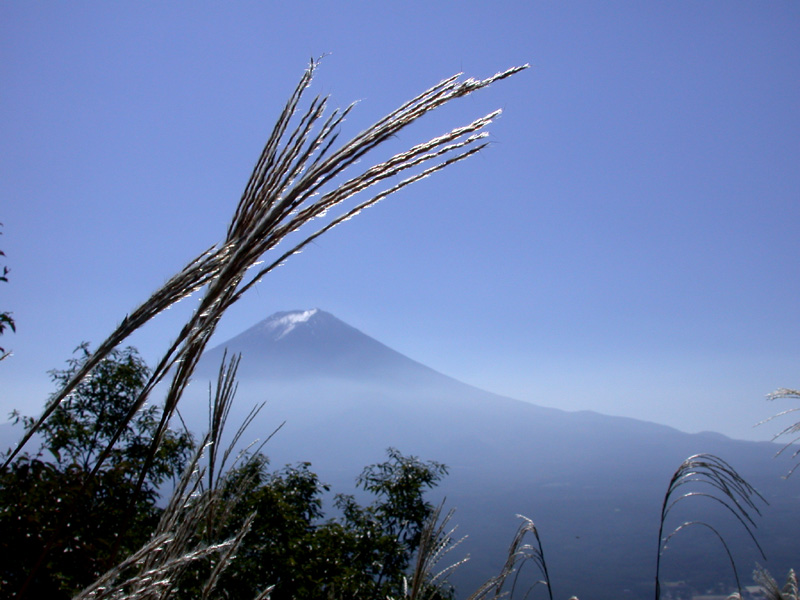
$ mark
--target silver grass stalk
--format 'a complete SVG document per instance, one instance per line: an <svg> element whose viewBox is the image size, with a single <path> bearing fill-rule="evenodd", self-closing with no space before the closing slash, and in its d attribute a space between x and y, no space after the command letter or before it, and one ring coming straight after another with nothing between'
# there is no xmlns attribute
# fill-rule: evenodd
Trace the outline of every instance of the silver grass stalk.
<svg viewBox="0 0 800 600"><path fill-rule="evenodd" d="M179 577L191 563L221 552L235 543L235 540L228 540L220 544L205 546L193 544L197 531L205 520L206 515L218 498L209 493L199 494L199 483L203 476L203 470L199 464L204 452L207 448L207 444L200 447L185 471L170 500L150 541L139 550L106 573L75 597L75 600L130 599L160 599L169 597Z"/></svg>
<svg viewBox="0 0 800 600"><path fill-rule="evenodd" d="M755 522L752 516L761 514L755 501L760 500L767 504L766 500L724 460L711 454L699 454L690 457L684 461L672 476L662 503L656 560L655 589L655 600L660 600L660 568L662 555L670 539L681 531L692 526L701 526L712 532L721 543L730 561L740 595L742 590L736 566L730 550L723 536L711 524L701 521L687 521L677 526L668 536L664 537L665 523L670 512L678 503L691 498L703 497L715 502L742 525L761 554L765 558L764 553L754 534ZM683 493L684 486L711 488L711 491L690 491Z"/></svg>
<svg viewBox="0 0 800 600"><path fill-rule="evenodd" d="M772 441L781 440L785 442L783 446L775 455L778 456L787 452L790 448L794 448L794 452L791 453L791 460L796 460L800 455L800 446L797 445L800 440L800 420L785 427L773 436ZM800 400L800 391L792 389L782 388L768 395L767 400L772 401L782 399ZM783 411L757 424L760 425L800 411L800 407L795 407ZM786 476L788 478L800 465L800 461L797 461L790 469Z"/></svg>
<svg viewBox="0 0 800 600"><path fill-rule="evenodd" d="M758 564L753 574L754 581L761 587L766 600L798 600L800 597L798 594L798 580L794 570L790 568L785 585L781 588L777 581L773 578L767 570Z"/></svg>
<svg viewBox="0 0 800 600"><path fill-rule="evenodd" d="M516 589L521 568L529 561L533 561L543 578L534 583L525 595L527 597L534 587L540 584L546 587L550 600L553 600L552 587L540 537L537 529L533 521L522 515L516 515L523 521L519 527L509 547L506 561L500 572L486 582L477 590L469 596L468 600L484 600L490 598L513 597ZM531 534L534 538L535 544L530 544L526 541ZM511 586L507 593L503 591L510 578Z"/></svg>
<svg viewBox="0 0 800 600"><path fill-rule="evenodd" d="M462 543L466 536L454 539L455 527L448 529L449 523L454 513L452 509L442 518L441 514L444 502L434 509L422 528L414 569L411 578L410 586L405 591L404 597L410 600L424 600L437 597L437 592L448 585L447 579L451 573L469 560L468 556L437 571L438 566L445 557Z"/></svg>
<svg viewBox="0 0 800 600"><path fill-rule="evenodd" d="M232 511L249 488L245 483L230 491L228 480L236 461L229 467L225 467L225 461L251 421L253 413L238 428L231 443L221 455L213 449L220 444L236 389L235 378L240 357L236 356L227 362L223 356L215 391L209 396L209 429L176 486L151 538L142 548L103 575L90 586L76 596L74 600L165 600L170 598L183 573L197 561L213 559L215 564L202 586L201 600L212 597L221 574L230 565L250 528L254 514L248 517L234 536L220 543L210 544L203 542L203 538L214 539L219 531L229 522ZM265 590L259 598L267 598L270 590ZM227 486L229 493L222 493Z"/></svg>
<svg viewBox="0 0 800 600"><path fill-rule="evenodd" d="M5 469L48 417L90 371L120 343L162 311L201 288L206 288L192 317L185 324L159 362L128 415L128 421L143 406L154 387L171 372L171 383L166 395L161 421L150 452L154 454L198 361L224 312L261 278L319 236L387 196L443 168L479 152L487 145L485 128L501 111L496 111L354 174L348 180L329 189L327 184L353 170L362 157L424 115L454 99L462 97L523 70L529 65L511 68L481 80L460 80L460 74L442 81L406 103L334 151L338 128L353 106L334 112L323 120L328 98L316 97L297 120L300 101L310 83L318 63L313 59L285 106L255 166L227 230L226 240L200 254L122 321L67 384L50 399L40 417L5 460ZM355 203L325 225L302 235L300 240L271 260L272 251L293 232L307 229L310 222L359 193L365 192L387 179L411 170L406 178ZM116 440L114 439L94 467L99 469ZM247 273L264 259L265 265Z"/></svg>

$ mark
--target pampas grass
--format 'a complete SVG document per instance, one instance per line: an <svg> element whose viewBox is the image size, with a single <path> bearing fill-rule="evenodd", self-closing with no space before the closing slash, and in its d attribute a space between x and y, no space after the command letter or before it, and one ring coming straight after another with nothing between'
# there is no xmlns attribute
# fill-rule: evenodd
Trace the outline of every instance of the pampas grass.
<svg viewBox="0 0 800 600"><path fill-rule="evenodd" d="M448 577L457 569L468 563L469 556L452 563L442 569L437 566L445 557L462 543L466 537L454 539L455 528L447 529L455 510L451 510L442 518L443 503L433 511L422 531L414 569L411 576L410 584L404 596L410 600L431 600L440 597L439 592L446 589ZM522 568L529 562L534 562L542 578L536 581L525 593L523 598L527 598L537 585L545 585L550 600L553 600L552 588L541 541L538 531L533 521L521 515L516 516L522 521L510 543L505 563L498 574L488 580L466 598L469 600L482 600L515 597ZM533 543L528 542L532 535Z"/></svg>
<svg viewBox="0 0 800 600"><path fill-rule="evenodd" d="M169 375L171 379L153 449L157 447L199 359L224 312L265 275L327 231L389 195L487 147L485 127L502 111L495 111L353 174L341 184L330 187L332 180L347 176L366 155L422 116L455 99L463 97L526 69L527 65L511 68L484 79L460 79L460 73L444 80L404 104L335 150L339 127L354 105L325 116L328 99L317 96L298 119L299 105L319 63L312 61L283 109L258 159L226 232L226 240L203 251L120 323L73 377L46 405L45 410L4 462L5 469L54 410L109 352L162 311L201 288L205 289L194 312L157 365L129 415L129 420L144 404L155 386ZM368 195L316 230L309 230L310 222L353 197L405 172L411 173L402 180ZM295 231L305 232L283 252L278 245ZM105 454L98 459L97 468L102 465Z"/></svg>
<svg viewBox="0 0 800 600"><path fill-rule="evenodd" d="M224 354L215 388L209 388L209 418L208 431L199 442L190 461L176 485L149 541L140 549L104 574L75 598L86 600L108 598L170 598L185 572L201 561L212 562L214 566L201 586L201 598L211 597L220 575L230 563L249 529L254 515L248 517L234 536L219 543L209 544L202 540L222 538L216 533L229 523L232 511L250 487L246 477L237 478L237 486L228 486L231 473L239 463L254 459L248 447L236 454L232 464L227 464L242 435L263 405L254 408L235 432L227 448L222 443L227 421L237 388L236 377L240 356L234 356L229 362Z"/></svg>
<svg viewBox="0 0 800 600"><path fill-rule="evenodd" d="M797 445L800 440L800 420L785 427L773 436L772 441L783 440L785 443L782 448L777 452L776 456L783 454L792 448L796 448L791 454L791 460L796 460L800 455L800 446ZM800 391L792 389L782 388L768 395L767 400L772 401L782 399L800 400ZM759 425L775 420L800 411L800 407L794 407L783 411L759 423ZM794 471L800 466L800 460L795 465L791 467L786 477L791 476Z"/></svg>
<svg viewBox="0 0 800 600"><path fill-rule="evenodd" d="M232 441L222 453L218 452L236 391L235 379L240 356L235 356L228 362L223 358L214 392L209 393L209 429L177 484L149 542L139 550L106 573L75 597L75 600L135 599L164 600L171 597L186 571L201 561L210 561L213 565L201 585L201 599L211 598L224 570L230 565L250 528L254 515L247 517L234 536L220 543L206 544L203 539L214 539L230 520L233 510L250 487L246 477L238 479L232 490L228 482L238 463L254 460L258 453L239 452L229 467L226 463L238 442L260 407L256 407L234 433ZM260 597L267 598L269 590L265 590Z"/></svg>
<svg viewBox="0 0 800 600"><path fill-rule="evenodd" d="M761 515L755 500L767 501L726 462L720 458L709 454L699 454L690 457L683 462L673 475L663 500L660 520L655 581L655 599L660 600L660 568L662 556L670 539L681 531L691 526L701 526L711 531L720 541L730 561L741 597L741 587L737 569L730 550L724 538L715 527L703 521L688 521L678 525L665 539L664 532L668 515L677 504L693 498L706 498L723 507L725 512L734 516L747 532L763 557L764 553L753 532L755 525L752 515ZM690 491L683 492L686 486L693 486ZM697 488L708 490L709 486L711 491L698 491Z"/></svg>
<svg viewBox="0 0 800 600"><path fill-rule="evenodd" d="M468 556L443 568L438 567L446 556L461 544L465 537L454 539L455 527L447 529L455 510L451 510L442 518L443 503L435 508L422 529L413 573L405 597L411 600L433 600L439 597L439 592L448 586L448 578L451 573L469 560Z"/></svg>
<svg viewBox="0 0 800 600"><path fill-rule="evenodd" d="M543 578L534 583L532 587L525 592L526 598L535 586L540 584L546 586L549 598L553 600L552 587L540 537L534 522L525 516L517 515L522 521L510 545L505 563L498 575L490 579L471 595L467 600L484 600L489 598L514 597L522 567L531 560L538 568ZM534 544L528 543L529 536L533 536ZM510 583L509 589L504 591L505 586Z"/></svg>
<svg viewBox="0 0 800 600"><path fill-rule="evenodd" d="M753 574L753 579L761 588L764 594L765 600L796 600L800 599L798 591L798 580L793 568L789 571L785 585L781 588L777 581L772 577L768 571L758 564Z"/></svg>
<svg viewBox="0 0 800 600"><path fill-rule="evenodd" d="M511 68L484 79L460 79L460 74L447 78L407 102L346 143L336 147L339 128L354 105L325 116L328 98L316 96L302 112L300 104L319 64L312 60L281 112L257 162L227 229L226 239L199 254L121 322L63 387L52 396L41 415L26 432L19 444L6 457L2 466L5 470L54 411L106 356L137 330L178 301L203 289L195 310L157 364L121 426L96 461L92 475L100 469L128 423L145 404L158 384L168 379L161 420L152 441L145 467L140 471L137 486L140 490L155 455L197 364L224 313L265 275L330 229L403 188L486 148L486 127L501 111L495 111L368 167L359 166L369 153L419 118L457 98L463 97L523 70L527 65ZM175 494L181 510L170 504L152 546L122 563L125 567L106 576L102 581L118 580L129 568L139 568L139 582L147 581L149 591L137 592L133 597L161 597L151 590L167 589L174 573L211 550L187 550L185 542L194 530L187 525L207 519L218 510L214 494L220 471L215 474L220 430L213 422L222 423L226 414L213 413L210 437L202 446L209 452L210 465L205 473L209 489L203 491L200 473L193 471ZM357 195L361 198L343 209L342 213L315 229L310 223ZM102 582L85 594L108 594L108 585ZM236 540L213 550L226 554L235 548ZM233 377L225 378L226 384L232 386ZM235 373L235 362L226 367ZM232 395L233 388L219 393ZM219 404L215 410L228 410ZM192 500L198 493L203 500ZM193 508L186 514L185 505Z"/></svg>

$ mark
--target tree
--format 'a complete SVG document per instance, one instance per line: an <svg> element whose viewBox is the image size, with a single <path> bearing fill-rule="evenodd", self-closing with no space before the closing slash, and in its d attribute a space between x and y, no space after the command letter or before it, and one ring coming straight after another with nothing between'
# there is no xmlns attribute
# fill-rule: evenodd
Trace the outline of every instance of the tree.
<svg viewBox="0 0 800 600"><path fill-rule="evenodd" d="M341 495L337 496L336 504L343 512L346 525L362 538L375 540L375 548L362 548L359 552L364 567L372 576L374 592L378 598L400 593L413 555L418 548L423 527L434 510L434 506L423 499L426 489L435 487L443 476L447 474L447 466L436 462L422 462L416 457L402 455L397 449L388 448L388 461L367 467L357 479L358 486L376 496L376 500L366 508L359 507L352 496Z"/></svg>
<svg viewBox="0 0 800 600"><path fill-rule="evenodd" d="M149 375L148 368L134 348L114 351L101 361L59 407L39 431L42 443L37 455L21 454L0 477L0 597L8 597L21 591L31 597L66 598L92 581L118 558L143 545L155 525L160 512L156 505L160 485L181 473L192 446L191 435L168 432L139 491L136 484L145 462L151 439L160 417L160 408L151 405L140 411L127 423L107 459L100 468L96 468L98 458L126 417ZM81 368L90 353L88 344L81 344L65 370L52 370L51 379L59 386ZM29 429L33 419L14 415Z"/></svg>
<svg viewBox="0 0 800 600"><path fill-rule="evenodd" d="M15 322L11 315L11 313L7 311L2 311L0 314L0 336L4 333L7 328L15 332L16 328ZM4 265L3 268L2 275L0 275L0 281L4 282L8 282L7 276L9 272L8 267ZM5 351L4 347L0 347L0 361L8 357L10 353ZM4 252L0 250L0 256L5 256Z"/></svg>
<svg viewBox="0 0 800 600"><path fill-rule="evenodd" d="M446 473L446 467L436 462L424 462L389 448L387 461L365 468L356 483L376 498L369 506L361 506L352 495L336 495L335 504L342 514L339 518L324 518L322 495L329 490L305 462L270 473L266 457L260 455L232 473L225 484L232 498L231 510L221 516L224 525L206 524L207 543L211 544L234 536L248 516L254 515L251 526L235 558L222 574L217 587L229 598L250 599L270 586L275 586L270 595L273 600L312 598L382 598L403 596L404 577L409 577L410 561L419 545L421 530L435 508L423 497ZM199 585L211 565L204 565L193 572L181 586L181 597L197 598Z"/></svg>

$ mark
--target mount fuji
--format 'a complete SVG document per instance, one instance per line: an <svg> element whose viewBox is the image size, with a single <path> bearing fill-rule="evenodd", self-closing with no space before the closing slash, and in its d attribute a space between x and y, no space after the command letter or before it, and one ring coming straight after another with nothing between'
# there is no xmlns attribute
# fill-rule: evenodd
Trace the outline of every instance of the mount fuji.
<svg viewBox="0 0 800 600"><path fill-rule="evenodd" d="M772 458L778 448L773 444L733 440L718 434L686 434L665 426L590 412L565 412L499 396L457 381L395 351L320 309L277 313L209 351L202 358L181 409L184 419L197 431L205 429L209 380L214 382L224 352L243 355L238 374L239 388L230 422L233 429L254 404L268 403L248 433L262 439L285 423L264 448L274 467L307 460L320 478L338 492L353 492L354 480L364 466L383 461L386 447L447 464L450 470L432 501L446 497L446 507L455 507L459 533L469 536L451 558L472 557L451 577L460 595L467 595L501 567L521 513L534 520L540 533L556 597L648 598L652 595L661 502L672 474L686 457L704 452L723 457L769 500L756 522L758 538L769 560L762 559L738 522L699 497L676 508L676 521L704 519L714 524L727 540L746 584L756 560L781 577L800 557L800 477L782 479L790 465ZM717 538L691 529L673 539L663 559L662 580L680 580L701 592L722 585L727 593L734 583L729 561Z"/></svg>

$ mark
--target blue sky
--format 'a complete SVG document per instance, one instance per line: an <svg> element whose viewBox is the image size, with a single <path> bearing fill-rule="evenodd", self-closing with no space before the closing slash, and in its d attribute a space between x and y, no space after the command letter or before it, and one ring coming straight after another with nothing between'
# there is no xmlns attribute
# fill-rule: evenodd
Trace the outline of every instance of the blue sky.
<svg viewBox="0 0 800 600"><path fill-rule="evenodd" d="M0 295L0 308L13 311L19 330L1 340L15 355L0 364L0 412L36 413L51 390L46 370L61 366L82 339L97 343L134 307L201 250L219 241L275 116L311 58L326 54L311 91L331 95L333 107L360 101L341 134L351 136L417 93L456 71L481 78L512 65L530 63L532 68L441 111L399 136L396 149L405 148L499 107L505 112L491 127L493 143L486 151L390 198L327 235L265 280L227 314L218 331L219 342L278 310L320 307L405 354L468 383L542 405L604 412L666 423L690 431L710 429L738 437L767 440L772 430L751 426L784 406L766 404L764 396L777 387L799 387L798 262L800 249L800 5L793 2L571 2L409 2L180 3L3 3L0 7L0 247L12 272ZM131 340L152 361L163 349L193 306L188 299Z"/></svg>

